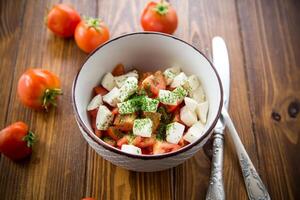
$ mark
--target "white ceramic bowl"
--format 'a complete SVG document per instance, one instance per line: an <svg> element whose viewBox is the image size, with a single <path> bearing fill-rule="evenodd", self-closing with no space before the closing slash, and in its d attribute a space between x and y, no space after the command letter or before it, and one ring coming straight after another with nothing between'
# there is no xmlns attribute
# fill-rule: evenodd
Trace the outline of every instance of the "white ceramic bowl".
<svg viewBox="0 0 300 200"><path fill-rule="evenodd" d="M147 172L163 170L169 168L179 165L192 156L204 145L209 138L220 114L222 103L222 89L220 80L217 73L212 64L201 52L191 45L173 36L152 32L139 32L123 35L113 39L101 46L91 53L76 76L74 80L72 91L72 97L76 120L83 136L92 148L105 159L116 165L130 170ZM130 68L135 67L144 71L150 71L161 70L175 65L181 67L182 71L189 75L194 74L198 76L206 93L206 96L209 102L209 112L204 135L197 141L184 147L177 151L160 155L134 155L123 152L105 143L100 139L94 135L89 118L86 111L86 107L91 99L93 87L99 84L105 72L110 72L119 62Z"/></svg>

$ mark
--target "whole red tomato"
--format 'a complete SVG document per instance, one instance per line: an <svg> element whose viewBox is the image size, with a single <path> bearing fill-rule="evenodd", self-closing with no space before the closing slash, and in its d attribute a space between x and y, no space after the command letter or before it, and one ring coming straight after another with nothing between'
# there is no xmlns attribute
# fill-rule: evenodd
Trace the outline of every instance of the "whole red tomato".
<svg viewBox="0 0 300 200"><path fill-rule="evenodd" d="M34 144L35 140L35 134L29 131L28 126L23 122L16 122L7 127L0 131L0 152L4 154L4 155L13 160L19 160L24 158L28 156L32 153L32 145Z"/></svg>
<svg viewBox="0 0 300 200"><path fill-rule="evenodd" d="M56 4L58 5L54 5L48 14L46 20L47 25L50 30L55 34L62 37L70 37L74 35L74 32L77 25L81 20L79 13L70 6L65 4Z"/></svg>
<svg viewBox="0 0 300 200"><path fill-rule="evenodd" d="M57 96L62 94L62 91L60 87L60 81L58 77L50 71L42 69L28 69L25 73L21 75L18 84L18 95L22 103L26 106L35 109L46 109L51 105L57 106L56 105Z"/></svg>
<svg viewBox="0 0 300 200"><path fill-rule="evenodd" d="M83 20L77 25L75 32L75 39L76 43L80 49L87 53L89 53L108 40L109 40L110 36L108 27L104 24L104 22L98 19L92 18L87 18Z"/></svg>
<svg viewBox="0 0 300 200"><path fill-rule="evenodd" d="M143 12L141 18L141 24L144 30L147 31L152 31L161 32L169 34L173 34L175 31L177 27L178 23L177 15L175 9L168 3L164 1L162 1L158 3L154 2L149 2Z"/></svg>

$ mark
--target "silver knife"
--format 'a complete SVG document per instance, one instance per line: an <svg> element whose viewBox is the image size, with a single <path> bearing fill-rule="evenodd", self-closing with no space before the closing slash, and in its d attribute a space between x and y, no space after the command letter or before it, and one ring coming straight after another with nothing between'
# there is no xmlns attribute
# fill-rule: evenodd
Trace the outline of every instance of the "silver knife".
<svg viewBox="0 0 300 200"><path fill-rule="evenodd" d="M212 161L211 174L209 186L206 197L207 200L221 200L225 199L225 196L223 180L223 165L224 143L224 133L225 125L221 117L218 121L214 130L213 141L213 154ZM223 100L224 106L227 110L229 103L230 87L230 67L229 63L228 52L224 40L220 37L214 37L212 41L213 58L213 62L220 77L223 87L224 95Z"/></svg>
<svg viewBox="0 0 300 200"><path fill-rule="evenodd" d="M239 162L242 172L249 200L271 200L270 196L259 175L256 170L241 141L237 131L228 113L226 103L228 107L229 94L229 70L226 71L226 64L228 60L227 50L225 56L220 49L226 49L225 43L224 43L223 39L219 37L215 37L213 40L213 58L217 69L222 81L224 92L223 100L225 105L223 106L220 119L223 125L225 124L227 127L234 144L239 160ZM215 128L215 132L220 133L217 135L222 135L219 130L224 130L217 124ZM220 173L213 173L217 178ZM221 66L225 66L224 68L219 67L219 63L223 65ZM220 200L225 198L225 196L220 196ZM225 63L221 62L222 58L224 59ZM221 155L223 161L223 148L222 150L222 157ZM219 193L224 195L224 189L223 193ZM217 190L212 192L218 192ZM223 147L223 142L222 144L222 149ZM214 160L213 165L214 167ZM222 169L221 174L222 176Z"/></svg>

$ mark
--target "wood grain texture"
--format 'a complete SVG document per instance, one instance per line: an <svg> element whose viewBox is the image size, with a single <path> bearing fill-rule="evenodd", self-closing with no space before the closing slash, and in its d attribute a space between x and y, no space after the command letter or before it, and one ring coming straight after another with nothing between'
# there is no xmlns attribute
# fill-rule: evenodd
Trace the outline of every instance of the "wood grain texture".
<svg viewBox="0 0 300 200"><path fill-rule="evenodd" d="M0 159L0 199L80 199L87 196L104 199L204 199L208 185L210 170L210 158L202 151L198 152L194 157L176 168L156 173L142 173L132 172L119 168L104 160L93 151L84 140L74 120L71 102L71 88L73 79L87 55L80 51L72 39L63 39L56 37L46 29L42 21L48 7L60 1L54 0L41 1L29 0L27 1L0 1L0 77L2 81L0 87L0 106L3 110L0 115L1 128L17 120L22 120L28 123L37 134L39 139L31 158L21 163L13 163L2 155ZM230 113L243 142L251 158L269 191L272 199L296 199L300 197L299 188L300 166L299 145L300 123L298 111L300 106L300 62L299 58L300 48L300 17L299 13L300 5L297 0L238 0L188 0L190 1L170 0L178 12L179 26L175 35L194 45L211 59L211 38L216 35L222 36L228 45L231 67L231 86ZM40 67L51 70L61 77L64 95L60 98L58 108L46 113L36 112L23 107L16 96L16 85L19 77L28 67ZM141 30L139 20L141 11L148 0L68 0L77 10L85 15L102 18L110 28L112 38L122 34ZM224 172L226 199L248 199L231 139L226 134Z"/></svg>
<svg viewBox="0 0 300 200"><path fill-rule="evenodd" d="M21 29L23 20L25 1L19 1L15 3L11 1L0 1L0 53L1 57L0 62L0 80L6 80L1 82L0 99L0 106L2 113L0 116L0 124L2 128L6 122L6 116L7 110L9 106L9 101L15 66L18 46L21 33ZM15 11L12 15L11 10L14 9Z"/></svg>
<svg viewBox="0 0 300 200"><path fill-rule="evenodd" d="M251 108L253 115L254 128L257 138L259 157L260 163L259 168L269 190L271 196L275 199L297 199L300 197L299 188L300 166L299 153L300 145L299 141L300 127L300 117L297 111L299 112L300 88L300 60L299 56L300 50L300 43L299 36L300 32L299 1L282 1L278 0L274 1L246 1L238 1L239 14L245 53L245 64L248 76L248 81L251 104ZM279 117L275 121L272 117L272 113L277 113ZM289 107L294 110L294 115L289 114ZM256 30L250 32L249 29Z"/></svg>

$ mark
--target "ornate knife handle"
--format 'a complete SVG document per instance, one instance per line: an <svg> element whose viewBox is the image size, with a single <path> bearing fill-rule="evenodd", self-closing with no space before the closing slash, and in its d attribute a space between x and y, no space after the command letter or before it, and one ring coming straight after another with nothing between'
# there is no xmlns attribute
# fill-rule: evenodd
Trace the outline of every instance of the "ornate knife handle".
<svg viewBox="0 0 300 200"><path fill-rule="evenodd" d="M224 200L225 198L224 186L223 181L223 165L224 145L224 137L222 133L215 133L214 136L213 147L213 151L212 164L210 180L208 189L206 197L206 200Z"/></svg>
<svg viewBox="0 0 300 200"><path fill-rule="evenodd" d="M232 121L227 111L228 110L222 109L222 115L224 119L226 125L234 142L234 143L238 157L239 157L239 161L242 171L246 188L247 189L248 197L251 200L269 200L271 199L266 188L263 183L258 174L241 141L236 130Z"/></svg>

